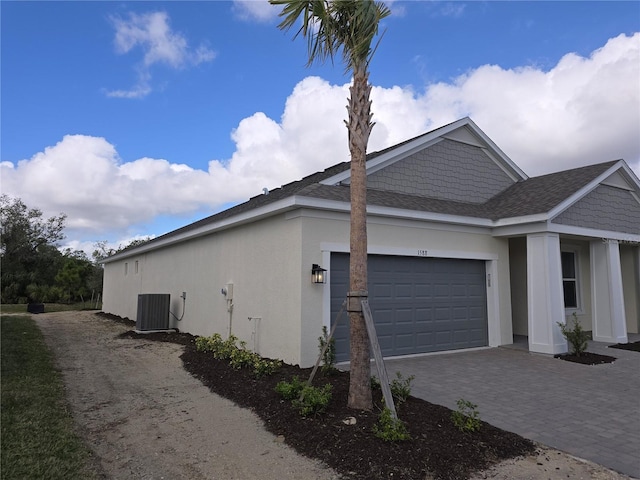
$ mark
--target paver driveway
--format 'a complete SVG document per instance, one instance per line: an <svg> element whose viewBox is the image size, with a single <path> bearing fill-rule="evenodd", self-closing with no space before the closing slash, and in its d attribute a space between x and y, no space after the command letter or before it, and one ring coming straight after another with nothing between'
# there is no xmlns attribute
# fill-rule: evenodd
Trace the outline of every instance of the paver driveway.
<svg viewBox="0 0 640 480"><path fill-rule="evenodd" d="M588 351L612 356L618 359L611 364L589 366L569 362L542 355L506 348L495 348L384 361L390 377L398 370L404 375L415 375L412 394L423 399L455 409L457 400L463 398L477 404L482 419L496 426L607 467L633 477L640 478L640 353L608 348L606 344L590 342Z"/></svg>

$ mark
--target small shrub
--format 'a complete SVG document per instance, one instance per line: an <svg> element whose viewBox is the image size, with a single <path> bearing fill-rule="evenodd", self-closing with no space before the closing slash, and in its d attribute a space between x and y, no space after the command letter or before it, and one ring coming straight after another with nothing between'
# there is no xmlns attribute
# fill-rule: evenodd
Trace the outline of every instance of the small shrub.
<svg viewBox="0 0 640 480"><path fill-rule="evenodd" d="M293 400L299 398L301 392L305 386L305 383L300 381L299 376L294 376L290 382L282 381L277 384L274 390L281 395L284 399L292 401Z"/></svg>
<svg viewBox="0 0 640 480"><path fill-rule="evenodd" d="M234 351L238 348L236 344L239 339L233 335L230 335L227 340L221 342L213 353L215 358L220 359L230 359Z"/></svg>
<svg viewBox="0 0 640 480"><path fill-rule="evenodd" d="M335 346L335 339L333 338L329 339L329 335L327 327L323 325L322 330L322 336L318 337L319 345L319 349L321 353L327 344L328 345L323 355L323 364L321 368L322 373L326 375L331 373L335 371L335 363L336 359Z"/></svg>
<svg viewBox="0 0 640 480"><path fill-rule="evenodd" d="M414 374L405 378L400 372L396 372L396 378L390 382L390 389L394 399L397 404L401 404L407 400L411 393L411 383L415 378ZM371 376L371 389L381 389L381 385L380 380L375 376Z"/></svg>
<svg viewBox="0 0 640 480"><path fill-rule="evenodd" d="M237 337L231 335L227 340L223 340L220 334L216 333L209 337L200 337L196 338L196 350L202 352L209 352L213 354L214 358L222 360L228 360L230 365L235 369L248 368L252 368L255 376L260 377L273 374L282 366L282 362L279 360L264 359L258 354L247 349L246 342L242 341L237 345L238 341Z"/></svg>
<svg viewBox="0 0 640 480"><path fill-rule="evenodd" d="M481 428L481 423L477 406L469 401L460 398L457 402L458 409L452 412L452 420L455 426L462 432L470 432L477 431Z"/></svg>
<svg viewBox="0 0 640 480"><path fill-rule="evenodd" d="M411 384L415 377L414 375L405 378L399 371L395 373L397 378L391 381L390 386L391 392L393 397L398 404L402 403L407 400L411 393Z"/></svg>
<svg viewBox="0 0 640 480"><path fill-rule="evenodd" d="M232 350L229 357L229 363L234 369L238 369L252 367L256 361L260 359L259 355L255 353L244 348L237 348Z"/></svg>
<svg viewBox="0 0 640 480"><path fill-rule="evenodd" d="M254 361L253 368L254 374L257 378L272 375L280 369L282 365L282 361L278 360L274 360L266 359L259 357Z"/></svg>
<svg viewBox="0 0 640 480"><path fill-rule="evenodd" d="M332 384L325 384L322 388L306 385L302 388L301 395L302 399L295 399L292 401L292 405L297 408L300 414L304 417L321 413L325 411L332 397Z"/></svg>
<svg viewBox="0 0 640 480"><path fill-rule="evenodd" d="M209 337L197 337L195 342L197 351L204 352L212 352L218 349L223 342L220 334L216 333Z"/></svg>
<svg viewBox="0 0 640 480"><path fill-rule="evenodd" d="M575 312L573 314L573 328L570 328L566 325L560 322L558 324L563 335L571 345L571 354L579 356L587 350L587 342L590 338L589 333L584 331L582 328Z"/></svg>
<svg viewBox="0 0 640 480"><path fill-rule="evenodd" d="M390 408L385 407L381 413L378 422L373 427L373 431L375 436L385 441L389 442L402 441L410 439L410 436L407 430L406 425L402 420L392 417Z"/></svg>

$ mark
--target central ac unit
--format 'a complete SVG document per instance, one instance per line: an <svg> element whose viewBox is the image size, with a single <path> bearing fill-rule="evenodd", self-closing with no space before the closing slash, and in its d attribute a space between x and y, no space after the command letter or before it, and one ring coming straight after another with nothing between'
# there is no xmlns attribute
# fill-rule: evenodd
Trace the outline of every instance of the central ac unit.
<svg viewBox="0 0 640 480"><path fill-rule="evenodd" d="M138 294L138 301L136 323L136 330L140 331L165 330L169 329L170 294Z"/></svg>

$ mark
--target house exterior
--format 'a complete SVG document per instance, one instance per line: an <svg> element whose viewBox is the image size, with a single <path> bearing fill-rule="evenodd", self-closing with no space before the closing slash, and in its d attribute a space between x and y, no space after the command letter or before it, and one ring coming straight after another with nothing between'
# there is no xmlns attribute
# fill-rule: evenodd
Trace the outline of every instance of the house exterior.
<svg viewBox="0 0 640 480"><path fill-rule="evenodd" d="M575 316L597 342L627 342L627 334L640 332L640 182L623 159L532 178L528 178L469 118L465 118L367 157L368 201L369 299L384 356L414 355L439 351L511 344L516 334L528 337L529 351L552 354L567 352L567 344L557 324ZM105 259L103 311L135 320L138 294L158 293L171 294L171 326L197 335L234 334L260 355L307 367L315 363L322 328L337 321L336 342L338 361L348 360L348 315L339 314L348 289L349 213L349 162L344 162L228 209ZM312 284L310 271L315 263L326 270L326 284ZM184 316L178 321L183 309L182 292L186 292Z"/></svg>

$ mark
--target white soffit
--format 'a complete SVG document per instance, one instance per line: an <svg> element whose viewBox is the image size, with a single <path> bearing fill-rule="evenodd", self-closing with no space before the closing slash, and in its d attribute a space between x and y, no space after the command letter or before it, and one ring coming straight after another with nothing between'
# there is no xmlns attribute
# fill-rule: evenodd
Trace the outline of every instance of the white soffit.
<svg viewBox="0 0 640 480"><path fill-rule="evenodd" d="M634 189L628 181L623 176L620 171L616 171L611 175L607 178L601 182L601 184L626 190L633 191Z"/></svg>

